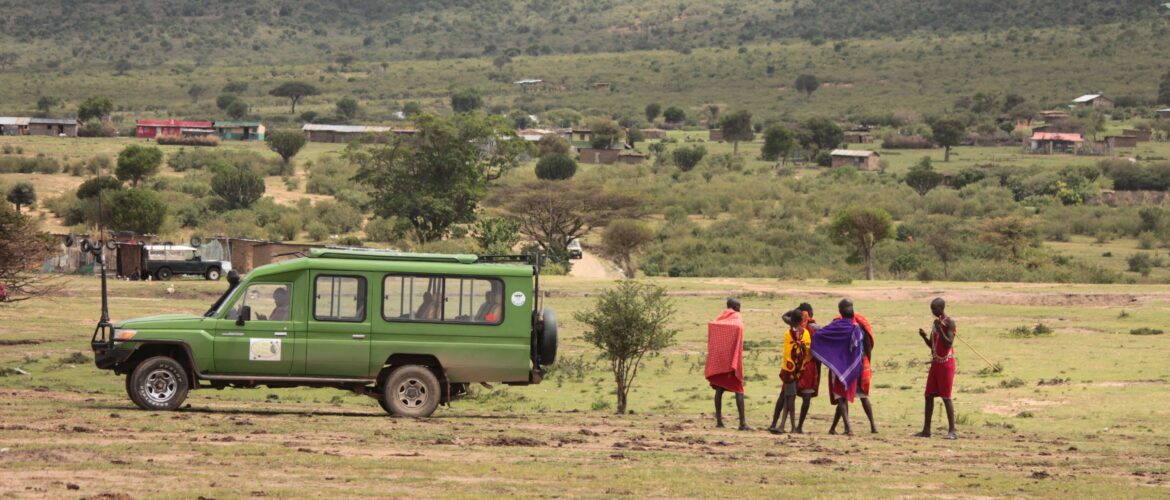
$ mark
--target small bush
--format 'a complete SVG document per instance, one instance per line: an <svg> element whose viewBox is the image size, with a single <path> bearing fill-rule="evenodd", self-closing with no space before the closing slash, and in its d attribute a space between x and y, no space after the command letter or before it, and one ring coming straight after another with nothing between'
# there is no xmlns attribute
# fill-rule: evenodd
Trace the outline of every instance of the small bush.
<svg viewBox="0 0 1170 500"><path fill-rule="evenodd" d="M88 356L80 352L74 352L69 355L61 358L57 361L59 365L71 364L74 365L81 365L89 363L92 360Z"/></svg>
<svg viewBox="0 0 1170 500"><path fill-rule="evenodd" d="M1053 333L1053 329L1042 323L1038 323L1033 326L1022 325L1011 329L1008 333L1008 337L1025 338L1048 336Z"/></svg>
<svg viewBox="0 0 1170 500"><path fill-rule="evenodd" d="M1164 333L1163 330L1145 327L1140 328L1132 329L1128 332L1132 335L1137 335L1141 336L1150 335L1160 335Z"/></svg>
<svg viewBox="0 0 1170 500"><path fill-rule="evenodd" d="M1013 378L1009 380L1003 380L999 382L998 386L1001 388L1009 389L1022 387L1028 384L1022 379L1018 378Z"/></svg>
<svg viewBox="0 0 1170 500"><path fill-rule="evenodd" d="M549 154L542 157L537 163L535 167L535 173L538 178L544 180L564 180L572 178L576 173L578 166L576 161L572 158L565 154Z"/></svg>
<svg viewBox="0 0 1170 500"><path fill-rule="evenodd" d="M1131 255L1127 260L1128 268L1129 272L1135 272L1140 274L1144 277L1149 275L1153 267L1153 261L1148 254L1140 253Z"/></svg>

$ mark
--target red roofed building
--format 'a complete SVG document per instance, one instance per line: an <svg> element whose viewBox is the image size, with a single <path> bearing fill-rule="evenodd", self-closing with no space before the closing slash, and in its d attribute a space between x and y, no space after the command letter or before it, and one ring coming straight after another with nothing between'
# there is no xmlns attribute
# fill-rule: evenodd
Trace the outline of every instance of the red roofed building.
<svg viewBox="0 0 1170 500"><path fill-rule="evenodd" d="M213 122L209 121L192 121L172 120L138 120L136 124L136 137L141 138L153 138L164 135L173 136L183 135L185 131L196 130L205 130L210 133L214 133Z"/></svg>
<svg viewBox="0 0 1170 500"><path fill-rule="evenodd" d="M1056 152L1076 153L1080 146L1084 141L1082 135L1078 133L1035 132L1030 140L1032 152L1043 152L1049 154Z"/></svg>

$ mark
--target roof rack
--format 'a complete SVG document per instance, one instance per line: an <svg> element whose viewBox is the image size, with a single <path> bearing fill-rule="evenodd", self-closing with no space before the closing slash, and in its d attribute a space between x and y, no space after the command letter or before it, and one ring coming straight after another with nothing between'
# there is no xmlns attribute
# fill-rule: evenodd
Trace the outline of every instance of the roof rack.
<svg viewBox="0 0 1170 500"><path fill-rule="evenodd" d="M520 254L516 255L490 255L478 256L477 263L523 263L535 266L537 265L539 256L536 254Z"/></svg>
<svg viewBox="0 0 1170 500"><path fill-rule="evenodd" d="M400 261L434 262L471 264L476 262L478 257L471 254L445 254L423 253L412 253L382 250L367 249L315 248L309 251L309 258L324 258L347 259Z"/></svg>

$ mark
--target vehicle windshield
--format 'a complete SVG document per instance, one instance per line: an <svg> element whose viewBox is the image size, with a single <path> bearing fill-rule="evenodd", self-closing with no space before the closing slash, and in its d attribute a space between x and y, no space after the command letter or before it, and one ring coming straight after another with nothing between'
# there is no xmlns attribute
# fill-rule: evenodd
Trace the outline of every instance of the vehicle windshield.
<svg viewBox="0 0 1170 500"><path fill-rule="evenodd" d="M225 302L231 295L239 285L238 279L233 283L229 276L229 287L213 304L208 311L205 312L204 317L210 317L214 316Z"/></svg>

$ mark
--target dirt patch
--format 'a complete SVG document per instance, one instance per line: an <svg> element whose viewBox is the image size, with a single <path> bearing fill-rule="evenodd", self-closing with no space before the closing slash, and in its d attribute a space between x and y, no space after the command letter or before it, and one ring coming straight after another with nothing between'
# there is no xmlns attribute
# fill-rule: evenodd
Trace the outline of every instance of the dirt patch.
<svg viewBox="0 0 1170 500"><path fill-rule="evenodd" d="M507 446L536 447L545 446L548 444L543 441L534 438L524 437L500 436L483 441L483 445L498 447Z"/></svg>
<svg viewBox="0 0 1170 500"><path fill-rule="evenodd" d="M1003 416L1013 416L1022 412L1042 408L1067 404L1067 400L1054 401L1040 400L1021 398L1012 401L1005 405L992 405L984 406L982 412Z"/></svg>

